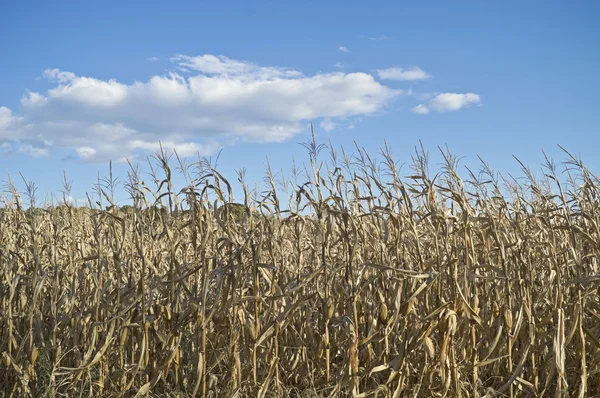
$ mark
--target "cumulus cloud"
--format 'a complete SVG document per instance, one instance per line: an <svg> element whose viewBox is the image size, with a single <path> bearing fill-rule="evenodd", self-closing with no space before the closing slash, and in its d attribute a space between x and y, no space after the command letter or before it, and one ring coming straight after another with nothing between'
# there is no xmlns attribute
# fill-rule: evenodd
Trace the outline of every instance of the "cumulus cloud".
<svg viewBox="0 0 600 398"><path fill-rule="evenodd" d="M9 108L2 106L0 108L0 144L3 140L14 139L15 129L17 129L22 122L22 117L15 116Z"/></svg>
<svg viewBox="0 0 600 398"><path fill-rule="evenodd" d="M173 72L152 76L148 80L125 83L112 79L105 80L56 69L45 70L43 75L51 85L46 92L26 92L21 101L21 111L19 117L6 107L0 107L0 142L18 142L21 149L15 150L37 156L47 155L50 141L53 147L71 149L81 160L92 161L119 160L156 151L161 141L164 147L175 149L183 156L197 153L210 154L230 141L281 142L305 130L306 121L323 120L323 128L334 128L336 120L372 114L381 110L402 92L378 82L371 74L334 72L306 75L291 68L259 65L218 55L177 55L171 59Z"/></svg>
<svg viewBox="0 0 600 398"><path fill-rule="evenodd" d="M47 98L35 92L30 92L28 91L26 95L24 95L21 99L21 104L26 107L29 107L42 106L47 102Z"/></svg>
<svg viewBox="0 0 600 398"><path fill-rule="evenodd" d="M12 124L13 120L13 118L11 110L6 107L0 107L0 131L5 131Z"/></svg>
<svg viewBox="0 0 600 398"><path fill-rule="evenodd" d="M343 46L340 46L339 49L339 51L344 52L350 52L350 51L347 47Z"/></svg>
<svg viewBox="0 0 600 398"><path fill-rule="evenodd" d="M480 103L480 96L474 93L467 93L463 94L459 93L442 93L434 97L425 104L420 104L413 108L412 111L419 114L426 114L431 111L440 112L445 112L456 111L464 107L474 104Z"/></svg>
<svg viewBox="0 0 600 398"><path fill-rule="evenodd" d="M407 68L394 67L386 69L378 70L377 71L379 78L383 80L402 80L407 81L422 80L426 79L431 76L417 66L413 67Z"/></svg>

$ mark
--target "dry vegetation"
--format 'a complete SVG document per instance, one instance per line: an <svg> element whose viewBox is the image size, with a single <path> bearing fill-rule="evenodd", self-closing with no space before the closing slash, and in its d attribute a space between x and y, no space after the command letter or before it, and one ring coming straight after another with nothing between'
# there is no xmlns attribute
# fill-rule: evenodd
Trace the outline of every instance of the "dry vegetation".
<svg viewBox="0 0 600 398"><path fill-rule="evenodd" d="M101 181L85 209L61 206L42 211L24 211L21 197L9 181L14 204L0 213L0 396L291 396L426 397L527 396L600 396L600 251L600 181L567 152L566 172L558 172L551 162L545 165L545 177L538 179L524 167L526 181L500 178L486 165L463 181L456 173L457 159L444 150L445 163L436 176L429 175L426 153L417 149L409 176L402 177L388 149L382 150L379 163L358 147L354 156L330 150L327 162L321 162L323 148L313 141L306 143L311 160L301 172L295 168L286 182L267 169L264 191L250 191L239 172L240 202L235 206L231 185L206 159L187 165L161 152L149 162L150 176L145 185L135 166L119 189L127 189L134 205L126 211L110 204L117 184L112 175ZM170 168L175 166L187 185L180 192L173 187ZM29 199L34 200L35 186L27 184Z"/></svg>

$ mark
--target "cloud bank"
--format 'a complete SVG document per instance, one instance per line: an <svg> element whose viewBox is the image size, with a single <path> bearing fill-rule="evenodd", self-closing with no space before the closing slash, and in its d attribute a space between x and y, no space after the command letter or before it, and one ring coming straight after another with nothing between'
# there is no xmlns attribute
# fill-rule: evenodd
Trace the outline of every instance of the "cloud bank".
<svg viewBox="0 0 600 398"><path fill-rule="evenodd" d="M303 131L310 122L316 121L323 130L330 131L341 125L353 127L358 120L381 111L404 91L385 86L382 80L420 80L428 78L428 74L418 67L377 70L378 81L373 74L361 72L346 73L341 71L308 75L291 68L260 65L219 55L206 54L198 56L178 55L171 58L172 70L162 75L153 75L147 81L123 82L113 79L105 80L57 69L44 70L43 75L49 86L45 92L25 91L18 114L6 107L0 106L0 153L23 153L38 157L47 155L55 148L69 151L82 161L122 161L155 152L161 143L165 148L174 149L182 156L207 155L232 142L282 142ZM426 113L433 111L456 110L471 103L480 102L477 94L454 94L446 93L414 108L413 112Z"/></svg>
<svg viewBox="0 0 600 398"><path fill-rule="evenodd" d="M163 146L176 149L181 156L213 152L225 143L238 140L257 142L281 142L304 130L308 121L317 119L327 120L326 127L335 126L335 120L368 115L380 111L402 91L385 86L368 73L321 73L308 76L289 68L263 66L218 55L180 56L172 57L173 71L163 75L156 75L144 82L123 83L113 79L103 80L56 69L45 70L43 76L52 86L45 93L27 92L21 100L21 114L17 116L8 108L0 107L0 142L38 156L45 155L50 147L71 149L80 159L90 161L112 159L117 161L156 150L161 140Z"/></svg>

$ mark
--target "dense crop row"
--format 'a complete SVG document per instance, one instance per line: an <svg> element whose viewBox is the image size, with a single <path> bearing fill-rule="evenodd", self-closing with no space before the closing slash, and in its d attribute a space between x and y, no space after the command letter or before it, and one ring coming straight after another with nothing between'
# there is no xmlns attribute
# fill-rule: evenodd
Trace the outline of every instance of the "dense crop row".
<svg viewBox="0 0 600 398"><path fill-rule="evenodd" d="M600 394L600 181L566 153L568 173L558 173L549 161L545 177L539 180L525 168L528 180L519 184L501 179L486 166L464 180L458 176L456 158L444 151L445 165L435 177L428 172L426 153L417 150L408 176L401 176L388 149L382 150L380 163L358 148L353 156L331 150L328 162L320 163L321 147L309 142L310 163L301 171L294 169L287 181L268 170L263 191L249 191L240 172L236 185L243 193L235 203L231 184L205 160L187 165L159 153L152 161L151 176L145 185L134 167L121 187L131 195L133 206L124 210L110 204L115 189L120 189L111 176L100 182L90 206L77 208L65 205L42 211L24 211L21 196L9 185L13 203L0 211L0 396L233 396L454 396L592 396ZM187 186L176 191L170 168L176 164Z"/></svg>

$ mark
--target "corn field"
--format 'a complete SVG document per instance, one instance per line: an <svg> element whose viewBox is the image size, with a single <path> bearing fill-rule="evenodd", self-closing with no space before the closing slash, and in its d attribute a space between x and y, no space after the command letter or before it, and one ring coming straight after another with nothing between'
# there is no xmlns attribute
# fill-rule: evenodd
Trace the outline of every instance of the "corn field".
<svg viewBox="0 0 600 398"><path fill-rule="evenodd" d="M346 397L600 397L600 180L567 151L560 167L548 159L540 176L521 164L525 179L503 178L482 161L480 169L459 174L458 157L442 149L443 163L434 175L423 147L415 149L411 165L401 171L387 145L374 157L357 146L351 153L307 141L308 160L284 176L267 166L263 185L251 189L242 170L229 182L207 158L189 162L161 151L147 161L148 175L132 164L121 181L111 175L99 180L85 207L64 204L35 211L36 191L32 182L21 193L10 179L5 187L9 199L0 214L0 396L9 397L197 397ZM120 190L127 193L133 206L120 209L113 197ZM175 187L175 174L184 187Z"/></svg>

